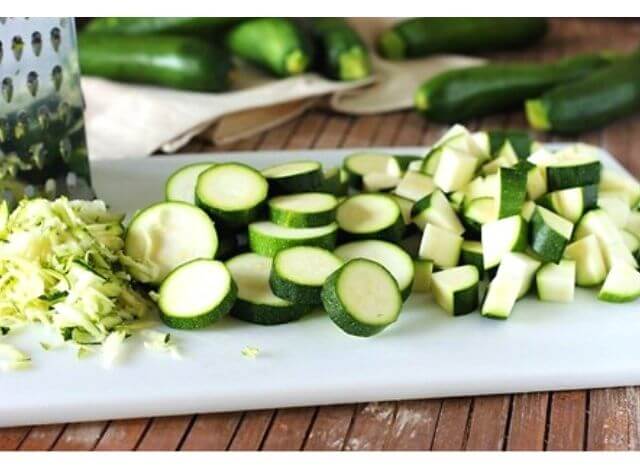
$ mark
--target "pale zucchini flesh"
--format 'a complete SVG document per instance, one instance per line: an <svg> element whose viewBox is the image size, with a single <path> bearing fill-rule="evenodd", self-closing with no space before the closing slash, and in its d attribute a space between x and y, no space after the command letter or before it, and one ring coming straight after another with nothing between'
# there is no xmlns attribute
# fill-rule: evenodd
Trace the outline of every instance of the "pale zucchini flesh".
<svg viewBox="0 0 640 468"><path fill-rule="evenodd" d="M432 290L435 300L440 307L450 314L454 316L464 315L472 312L478 308L479 281L478 270L474 267L469 265L465 265L437 272L432 274Z"/></svg>
<svg viewBox="0 0 640 468"><path fill-rule="evenodd" d="M575 288L575 262L570 260L563 260L558 263L549 263L540 268L536 275L536 283L538 296L541 301L568 303L572 302L574 298Z"/></svg>

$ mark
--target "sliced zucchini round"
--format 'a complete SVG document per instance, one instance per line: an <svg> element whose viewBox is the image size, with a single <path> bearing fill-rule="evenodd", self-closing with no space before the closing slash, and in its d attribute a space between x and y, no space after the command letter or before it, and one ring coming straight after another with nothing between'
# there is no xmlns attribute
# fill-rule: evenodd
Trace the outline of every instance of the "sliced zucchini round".
<svg viewBox="0 0 640 468"><path fill-rule="evenodd" d="M272 325L290 322L298 319L310 311L311 307L307 305L292 303L276 296L271 289L269 282L273 259L253 253L243 253L229 260L226 264L238 289L236 302L231 311L231 315L237 318L248 322L265 325Z"/></svg>
<svg viewBox="0 0 640 468"><path fill-rule="evenodd" d="M258 171L244 164L232 163L226 163L213 166L200 174L196 186L196 203L208 212L213 219L229 227L237 227L245 225L259 218L262 214L264 203L267 197L269 187L267 181Z"/></svg>
<svg viewBox="0 0 640 468"><path fill-rule="evenodd" d="M438 189L415 203L412 209L411 213L414 223L423 231L428 223L448 230L459 235L463 234L466 230L463 226L446 196Z"/></svg>
<svg viewBox="0 0 640 468"><path fill-rule="evenodd" d="M381 194L359 194L347 198L337 208L336 219L341 231L345 238L358 239L377 239L395 242L401 240L405 227L400 208L396 202L389 196Z"/></svg>
<svg viewBox="0 0 640 468"><path fill-rule="evenodd" d="M270 285L272 290L277 296L294 303L317 305L321 304L320 294L323 285L328 276L342 265L342 260L327 250L315 247L301 246L280 251L274 256L270 279Z"/></svg>
<svg viewBox="0 0 640 468"><path fill-rule="evenodd" d="M370 173L385 173L394 176L400 176L401 170L397 160L391 155L382 153L364 152L359 152L347 156L344 160L344 168L347 173L349 185L357 189L362 189L363 185L363 176Z"/></svg>
<svg viewBox="0 0 640 468"><path fill-rule="evenodd" d="M386 192L390 191L396 187L400 181L400 176L383 173L374 172L363 175L363 192Z"/></svg>
<svg viewBox="0 0 640 468"><path fill-rule="evenodd" d="M616 262L609 272L597 298L603 301L618 303L630 302L640 297L640 273L631 266L623 262Z"/></svg>
<svg viewBox="0 0 640 468"><path fill-rule="evenodd" d="M217 321L230 311L236 299L237 288L229 272L224 263L212 260L194 260L178 267L167 276L160 287L158 304L162 321L172 328L185 329L198 329L203 328Z"/></svg>
<svg viewBox="0 0 640 468"><path fill-rule="evenodd" d="M183 167L174 172L167 180L165 187L165 197L166 201L180 201L188 203L195 204L195 190L198 177L203 172L213 166L213 163L195 163Z"/></svg>
<svg viewBox="0 0 640 468"><path fill-rule="evenodd" d="M338 204L337 199L333 195L325 193L313 193L306 193L277 196L268 201L270 220L274 223L286 227L301 228L322 226L327 225L335 221L336 209Z"/></svg>
<svg viewBox="0 0 640 468"><path fill-rule="evenodd" d="M479 300L479 279L478 270L473 266L467 265L457 267L433 273L432 278L432 290L436 303L443 309L450 314L454 316L464 315L472 312L477 309Z"/></svg>
<svg viewBox="0 0 640 468"><path fill-rule="evenodd" d="M129 225L125 237L125 254L136 262L129 266L129 272L137 280L143 283L158 284L173 270L180 265L198 258L214 259L218 248L218 239L215 227L205 212L198 207L182 202L163 202L151 206L137 213Z"/></svg>
<svg viewBox="0 0 640 468"><path fill-rule="evenodd" d="M368 337L378 333L398 319L402 306L402 298L396 281L390 273L381 264L365 259L355 259L346 263L329 277L323 287L321 295L323 304L329 316L334 323L345 332L355 336Z"/></svg>
<svg viewBox="0 0 640 468"><path fill-rule="evenodd" d="M334 251L335 255L345 261L360 258L367 259L379 263L389 270L396 280L400 289L403 299L407 299L411 292L415 272L413 260L403 249L394 244L388 242L376 240L366 240L347 243L340 246Z"/></svg>
<svg viewBox="0 0 640 468"><path fill-rule="evenodd" d="M280 251L288 248L305 245L318 247L331 250L335 247L337 235L338 226L335 222L325 226L306 228L291 228L280 226L271 222L264 221L250 224L248 228L248 234L249 246L252 251L261 255L272 257Z"/></svg>
<svg viewBox="0 0 640 468"><path fill-rule="evenodd" d="M324 181L324 175L322 171L322 165L316 161L297 161L276 165L263 170L262 175L267 178L270 188L272 194L287 194L314 191L320 188Z"/></svg>

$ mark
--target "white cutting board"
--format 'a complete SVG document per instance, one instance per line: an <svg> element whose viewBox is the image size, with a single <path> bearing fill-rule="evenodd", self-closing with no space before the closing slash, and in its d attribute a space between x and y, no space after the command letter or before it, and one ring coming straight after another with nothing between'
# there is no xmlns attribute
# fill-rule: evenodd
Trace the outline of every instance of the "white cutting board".
<svg viewBox="0 0 640 468"><path fill-rule="evenodd" d="M207 412L368 401L601 387L640 384L640 309L638 304L612 305L596 301L594 291L578 290L575 302L568 305L537 302L533 297L519 302L508 321L485 320L478 313L456 318L450 317L432 303L429 296L415 295L407 302L398 321L377 336L366 339L347 336L319 311L291 324L267 327L244 323L230 317L202 332L173 331L184 355L182 361L146 350L135 340L121 364L111 369L102 368L99 356L80 361L68 350L44 352L38 344L45 334L28 332L4 338L30 353L34 361L33 370L0 374L0 426ZM303 158L321 159L326 165L339 164L348 150L243 153L166 157L93 163L94 182L98 193L116 209L130 212L162 199L164 180L179 166L196 161L241 161L258 167ZM240 353L246 345L261 349L257 359L249 359ZM422 154L420 148L394 148L400 154ZM602 155L606 165L621 168L609 155Z"/></svg>

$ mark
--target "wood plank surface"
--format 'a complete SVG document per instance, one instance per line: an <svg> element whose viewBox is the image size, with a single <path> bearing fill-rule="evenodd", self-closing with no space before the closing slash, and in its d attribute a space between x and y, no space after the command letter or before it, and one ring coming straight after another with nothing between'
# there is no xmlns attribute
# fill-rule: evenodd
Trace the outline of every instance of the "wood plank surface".
<svg viewBox="0 0 640 468"><path fill-rule="evenodd" d="M349 450L637 450L640 446L640 387L620 388L391 402L374 402L358 404L180 416L0 429L0 450ZM427 122L411 111L360 117L337 115L319 109L310 111L296 120L227 147L213 148L203 141L192 141L183 152L268 150L287 149L428 145L436 140L447 127ZM609 49L632 50L640 41L640 22L603 20L554 20L548 37L539 45L528 50L492 55L498 59L538 59L547 61L564 55L592 50ZM640 175L640 114L612 124L605 129L575 136L579 140L604 146L636 176ZM521 111L466 123L472 130L502 127L527 128ZM537 134L540 139L558 140L562 137Z"/></svg>

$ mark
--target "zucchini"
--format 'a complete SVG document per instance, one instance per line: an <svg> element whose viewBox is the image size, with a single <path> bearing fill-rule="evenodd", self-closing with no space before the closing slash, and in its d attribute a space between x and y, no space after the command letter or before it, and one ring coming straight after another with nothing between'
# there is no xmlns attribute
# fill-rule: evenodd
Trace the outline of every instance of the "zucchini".
<svg viewBox="0 0 640 468"><path fill-rule="evenodd" d="M222 30L237 22L238 18L218 17L99 17L91 20L85 27L84 32L118 35L140 35L163 34L200 35L209 36Z"/></svg>
<svg viewBox="0 0 640 468"><path fill-rule="evenodd" d="M461 247L460 262L461 265L471 265L476 267L481 278L484 272L482 244L478 241L470 240L464 240Z"/></svg>
<svg viewBox="0 0 640 468"><path fill-rule="evenodd" d="M577 133L600 127L640 109L640 60L636 56L614 62L609 66L585 76L582 80L560 86L532 99L527 101L525 107L529 125L538 130L547 130L562 133Z"/></svg>
<svg viewBox="0 0 640 468"><path fill-rule="evenodd" d="M165 197L166 201L180 201L188 203L195 204L195 189L198 177L203 172L214 165L211 163L194 163L181 168L173 173L167 180L165 187Z"/></svg>
<svg viewBox="0 0 640 468"><path fill-rule="evenodd" d="M347 156L344 160L343 165L348 177L349 185L354 188L360 190L363 185L363 175L370 173L386 173L393 176L400 176L402 172L398 163L397 159L390 155L382 153L358 152Z"/></svg>
<svg viewBox="0 0 640 468"><path fill-rule="evenodd" d="M507 319L510 315L513 308L518 297L518 291L521 283L517 279L506 276L496 276L490 283L481 310L481 316L496 319Z"/></svg>
<svg viewBox="0 0 640 468"><path fill-rule="evenodd" d="M272 257L282 250L299 246L313 246L331 250L335 247L337 235L338 226L335 222L325 226L305 228L293 228L285 227L265 221L251 223L248 227L248 236L249 246L252 251L261 255Z"/></svg>
<svg viewBox="0 0 640 468"><path fill-rule="evenodd" d="M520 214L524 220L528 223L530 222L537 205L533 201L529 200L524 203Z"/></svg>
<svg viewBox="0 0 640 468"><path fill-rule="evenodd" d="M228 227L235 228L249 224L262 216L265 202L268 194L269 186L265 178L256 170L246 165L237 163L225 163L216 165L202 172L198 178L195 191L196 197L196 204L201 207L216 221Z"/></svg>
<svg viewBox="0 0 640 468"><path fill-rule="evenodd" d="M433 264L430 260L414 259L414 267L415 273L411 292L416 293L427 293L431 291L431 278L433 271Z"/></svg>
<svg viewBox="0 0 640 468"><path fill-rule="evenodd" d="M394 194L390 194L390 197L395 200L399 207L402 215L403 220L406 226L410 225L413 222L411 213L414 205L413 201Z"/></svg>
<svg viewBox="0 0 640 468"><path fill-rule="evenodd" d="M484 269L488 270L498 266L504 256L510 252L515 252L524 251L527 246L527 224L523 218L519 215L515 215L510 217L501 219L484 224L481 229L481 238L483 254Z"/></svg>
<svg viewBox="0 0 640 468"><path fill-rule="evenodd" d="M574 298L576 266L574 261L567 260L563 260L558 263L549 263L540 268L536 275L536 283L538 296L541 301L568 303L572 302Z"/></svg>
<svg viewBox="0 0 640 468"><path fill-rule="evenodd" d="M388 173L378 173L374 172L363 175L363 192L386 192L390 191L396 187L400 181L400 176L387 174Z"/></svg>
<svg viewBox="0 0 640 468"><path fill-rule="evenodd" d="M640 239L633 234L625 230L621 230L620 232L623 239L624 243L628 249L635 257L640 249Z"/></svg>
<svg viewBox="0 0 640 468"><path fill-rule="evenodd" d="M565 258L575 261L576 267L576 285L583 287L590 287L602 284L606 277L607 273L607 269L597 237L594 235L589 235L568 245L565 250Z"/></svg>
<svg viewBox="0 0 640 468"><path fill-rule="evenodd" d="M419 258L433 261L434 265L441 268L448 268L455 267L458 263L461 251L463 241L462 237L446 229L441 228L431 224L426 224L419 249Z"/></svg>
<svg viewBox="0 0 640 468"><path fill-rule="evenodd" d="M464 224L473 236L479 236L481 233L482 225L497 220L497 213L495 199L488 197L481 197L470 201L464 208L463 217L462 216Z"/></svg>
<svg viewBox="0 0 640 468"><path fill-rule="evenodd" d="M280 196L271 198L268 203L270 220L276 224L287 227L300 228L324 226L334 222L338 203L334 195L322 193L311 193L304 193Z"/></svg>
<svg viewBox="0 0 640 468"><path fill-rule="evenodd" d="M458 316L467 314L473 312L478 306L479 284L479 277L478 270L470 264L433 273L432 278L432 291L436 302L440 307L453 316Z"/></svg>
<svg viewBox="0 0 640 468"><path fill-rule="evenodd" d="M443 151L433 178L435 185L443 191L448 193L460 189L469 183L474 177L478 162L478 158L451 148L445 147Z"/></svg>
<svg viewBox="0 0 640 468"><path fill-rule="evenodd" d="M527 178L527 195L530 200L536 200L538 199L547 193L546 168L533 164L527 161L520 166L522 170L526 172Z"/></svg>
<svg viewBox="0 0 640 468"><path fill-rule="evenodd" d="M448 18L428 17L405 20L384 31L377 39L377 49L383 57L394 60L419 57L440 53L457 53L468 54L518 48L532 44L541 38L547 32L547 21L541 18L466 18L460 17Z"/></svg>
<svg viewBox="0 0 640 468"><path fill-rule="evenodd" d="M640 273L631 266L625 263L621 262L615 264L611 269L607 275L604 283L598 295L598 299L606 302L621 303L630 302L640 297Z"/></svg>
<svg viewBox="0 0 640 468"><path fill-rule="evenodd" d="M413 206L411 214L414 223L423 231L427 223L446 229L456 234L461 235L464 233L465 229L456 214L445 195L439 190L435 190L430 194L416 202Z"/></svg>
<svg viewBox="0 0 640 468"><path fill-rule="evenodd" d="M344 244L336 248L335 255L345 261L361 258L367 259L378 263L384 266L388 269L397 282L404 300L406 300L410 294L414 280L414 263L410 256L403 250L399 247L391 243L377 240L365 240Z"/></svg>
<svg viewBox="0 0 640 468"><path fill-rule="evenodd" d="M502 167L508 168L517 165L520 160L519 159L513 147L509 141L506 141L498 153L496 158L482 166L482 174L487 175L496 173Z"/></svg>
<svg viewBox="0 0 640 468"><path fill-rule="evenodd" d="M393 194L411 200L415 202L429 195L436 187L432 177L419 172L407 171L395 189Z"/></svg>
<svg viewBox="0 0 640 468"><path fill-rule="evenodd" d="M616 227L623 229L627 224L631 213L631 209L627 201L615 195L608 195L605 193L600 193L597 197L597 206L604 211L605 211Z"/></svg>
<svg viewBox="0 0 640 468"><path fill-rule="evenodd" d="M501 64L496 63L447 71L430 78L418 88L414 98L416 109L423 115L434 121L448 123L475 118L515 108L522 105L526 100L536 98L546 91L566 82L583 79L611 62L604 54L586 54L546 64L532 63Z"/></svg>
<svg viewBox="0 0 640 468"><path fill-rule="evenodd" d="M465 197L466 202L468 203L478 198L485 198L487 197L492 198L496 195L498 188L497 174L492 174L484 177L482 176L475 177L468 185L464 187Z"/></svg>
<svg viewBox="0 0 640 468"><path fill-rule="evenodd" d="M342 168L334 167L324 171L322 182L318 188L318 192L328 193L338 197L346 196L348 191L348 174Z"/></svg>
<svg viewBox="0 0 640 468"><path fill-rule="evenodd" d="M511 129L506 129L502 130L491 130L487 132L488 143L488 153L492 156L497 156L499 151L502 149L504 144L508 142L519 159L525 159L530 155L533 142L533 140L527 131Z"/></svg>
<svg viewBox="0 0 640 468"><path fill-rule="evenodd" d="M336 219L342 236L346 239L376 239L397 242L402 238L405 226L399 206L390 196L379 194L360 194L349 197L337 207Z"/></svg>
<svg viewBox="0 0 640 468"><path fill-rule="evenodd" d="M503 168L498 169L498 188L496 202L496 210L499 219L509 217L520 213L527 194L527 176L525 172L516 168Z"/></svg>
<svg viewBox="0 0 640 468"><path fill-rule="evenodd" d="M225 52L214 47L211 43L193 37L163 36L141 36L86 34L80 34L79 39L79 54L80 66L83 74L103 77L115 80L148 84L187 90L209 92L218 92L227 90L229 86L229 75L231 68L231 61Z"/></svg>
<svg viewBox="0 0 640 468"><path fill-rule="evenodd" d="M225 263L238 289L236 302L231 310L231 315L241 320L262 325L275 325L290 322L298 319L310 311L312 307L304 304L292 303L276 296L271 289L269 282L272 266L272 259L253 253L246 253L236 256Z"/></svg>
<svg viewBox="0 0 640 468"><path fill-rule="evenodd" d="M218 248L218 237L213 224L205 212L199 208L183 202L162 202L151 206L137 213L131 221L125 234L124 247L125 254L139 264L128 269L132 277L143 283L158 284L173 270L180 265L195 259L214 259Z"/></svg>
<svg viewBox="0 0 640 468"><path fill-rule="evenodd" d="M324 175L322 169L322 165L316 161L296 161L272 166L261 171L262 175L269 181L270 195L281 194L288 194L312 191L316 190L321 187L324 181Z"/></svg>
<svg viewBox="0 0 640 468"><path fill-rule="evenodd" d="M315 18L311 23L311 30L316 41L317 49L318 65L324 74L330 78L345 81L359 80L368 77L371 73L371 66L368 49L356 31L350 27L343 18Z"/></svg>
<svg viewBox="0 0 640 468"><path fill-rule="evenodd" d="M237 56L277 76L284 77L300 74L306 71L310 65L312 54L309 43L293 22L287 19L271 17L250 19L234 27L227 35L227 43L232 53Z"/></svg>
<svg viewBox="0 0 640 468"><path fill-rule="evenodd" d="M398 285L392 275L380 264L364 259L355 259L349 261L331 275L324 284L321 295L323 305L332 321L347 334L363 337L368 337L378 333L397 320L402 308L402 300Z"/></svg>
<svg viewBox="0 0 640 468"><path fill-rule="evenodd" d="M455 213L459 213L462 211L465 201L466 195L464 191L460 190L449 194L448 198L449 202Z"/></svg>
<svg viewBox="0 0 640 468"><path fill-rule="evenodd" d="M636 236L636 237L640 238L640 211L632 211L629 216L625 229Z"/></svg>
<svg viewBox="0 0 640 468"><path fill-rule="evenodd" d="M596 207L598 202L598 185L587 185L589 186L577 187L548 193L539 199L539 204L544 207L553 211L564 218L574 223L578 222L584 213Z"/></svg>
<svg viewBox="0 0 640 468"><path fill-rule="evenodd" d="M502 277L515 281L517 299L521 298L527 294L531 288L535 275L541 265L541 262L524 253L518 252L510 252L503 257L497 271L496 278Z"/></svg>
<svg viewBox="0 0 640 468"><path fill-rule="evenodd" d="M531 247L533 251L546 261L556 263L560 261L563 255L565 248L572 236L573 228L573 224L567 220L549 210L538 205L533 214L530 224L530 235Z"/></svg>
<svg viewBox="0 0 640 468"><path fill-rule="evenodd" d="M599 185L599 189L604 192L607 191L613 191L626 194L626 198L630 206L635 208L640 200L640 184L633 178L625 174L621 173L605 168L601 169L601 176Z"/></svg>
<svg viewBox="0 0 640 468"><path fill-rule="evenodd" d="M590 156L586 156L556 162L552 163L546 167L546 173L547 187L550 192L576 187L580 187L590 185L598 185L600 178L601 162L595 158Z"/></svg>
<svg viewBox="0 0 640 468"><path fill-rule="evenodd" d="M158 306L160 311L160 317L165 324L173 328L186 329L198 329L203 328L217 321L229 312L236 300L237 288L229 272L224 263L212 260L195 260L180 266L171 272L163 282L159 290Z"/></svg>
<svg viewBox="0 0 640 468"><path fill-rule="evenodd" d="M394 159L395 158L401 171L405 172L409 170L414 170L419 171L422 165L423 158L419 156L411 155L394 155ZM412 169L412 165L415 167Z"/></svg>
<svg viewBox="0 0 640 468"><path fill-rule="evenodd" d="M296 304L321 305L320 295L323 284L330 275L344 263L337 256L326 250L316 247L300 246L280 251L274 257L270 277L270 286L275 295Z"/></svg>

